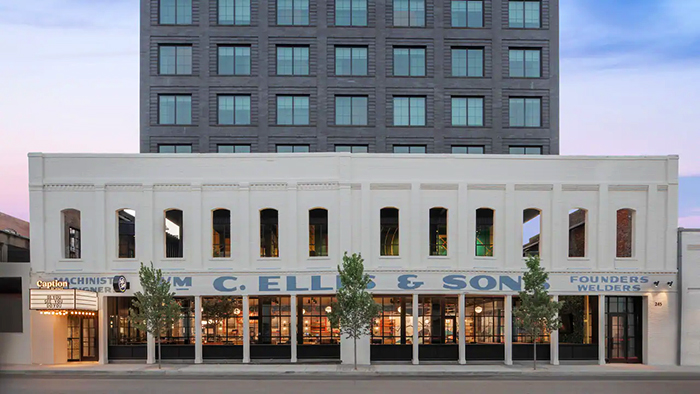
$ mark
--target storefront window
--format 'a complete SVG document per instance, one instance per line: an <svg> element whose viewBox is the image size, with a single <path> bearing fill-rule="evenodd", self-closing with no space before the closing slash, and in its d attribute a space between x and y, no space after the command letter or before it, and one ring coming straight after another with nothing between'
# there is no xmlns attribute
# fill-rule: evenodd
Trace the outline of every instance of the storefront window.
<svg viewBox="0 0 700 394"><path fill-rule="evenodd" d="M398 345L403 344L412 344L413 330L414 328L412 310L412 300L410 296L385 297L377 296L373 299L380 307L380 315L375 318L372 330L372 344Z"/></svg>
<svg viewBox="0 0 700 394"><path fill-rule="evenodd" d="M525 333L525 331L517 327L515 320L517 320L513 317L513 343L534 343L534 337ZM537 343L550 343L550 336L548 332L539 336ZM521 300L517 297L513 297L513 311L521 305Z"/></svg>
<svg viewBox="0 0 700 394"><path fill-rule="evenodd" d="M504 324L505 320L504 311L504 298L481 298L465 297L465 339L466 343L504 343Z"/></svg>
<svg viewBox="0 0 700 394"><path fill-rule="evenodd" d="M204 345L243 345L243 316L242 297L208 297L202 299L202 341Z"/></svg>
<svg viewBox="0 0 700 394"><path fill-rule="evenodd" d="M277 345L290 343L290 296L270 296L268 297L251 297L249 307L251 344L270 344Z"/></svg>
<svg viewBox="0 0 700 394"><path fill-rule="evenodd" d="M194 344L194 338L195 334L194 327L194 301L192 297L175 297L176 300L181 307L181 311L180 315L166 332L161 339L163 344Z"/></svg>
<svg viewBox="0 0 700 394"><path fill-rule="evenodd" d="M109 346L120 345L145 345L147 341L146 336L146 332L136 329L133 325L129 317L129 309L131 309L133 297L108 297L108 313L109 319L108 340Z"/></svg>
<svg viewBox="0 0 700 394"><path fill-rule="evenodd" d="M419 317L418 328L419 344L454 344L458 342L457 322L458 310L458 298L437 296L433 297L419 297Z"/></svg>
<svg viewBox="0 0 700 394"><path fill-rule="evenodd" d="M332 303L336 301L335 297L325 296L316 296L312 297L300 297L298 308L298 343L305 345L328 344L340 344L340 334L338 327L333 327L327 315L332 309Z"/></svg>
<svg viewBox="0 0 700 394"><path fill-rule="evenodd" d="M560 313L562 325L559 331L559 342L563 344L567 343L576 344L598 344L598 296L560 296L559 300L563 302L563 306Z"/></svg>

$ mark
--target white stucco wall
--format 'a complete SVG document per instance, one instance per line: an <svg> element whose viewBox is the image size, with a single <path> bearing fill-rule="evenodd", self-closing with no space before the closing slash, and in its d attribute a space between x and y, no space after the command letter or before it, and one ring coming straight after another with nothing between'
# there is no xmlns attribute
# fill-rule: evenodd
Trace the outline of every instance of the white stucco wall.
<svg viewBox="0 0 700 394"><path fill-rule="evenodd" d="M681 257L681 268L682 274L681 285L682 307L681 344L681 365L700 365L700 229L695 230L686 230L681 233L681 243L680 247Z"/></svg>

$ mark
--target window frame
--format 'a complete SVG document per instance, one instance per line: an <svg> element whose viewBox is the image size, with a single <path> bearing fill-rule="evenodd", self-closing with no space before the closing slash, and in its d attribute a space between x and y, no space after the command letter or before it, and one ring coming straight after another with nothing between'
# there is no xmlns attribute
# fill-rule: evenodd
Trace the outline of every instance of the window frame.
<svg viewBox="0 0 700 394"><path fill-rule="evenodd" d="M276 76L311 76L311 57L310 46L306 45L276 45ZM291 73L280 73L281 62L280 60L281 50L291 50ZM297 59L297 50L306 50L305 67L306 73L296 73L297 67L302 68L304 65L304 56L300 53L301 59ZM296 62L302 62L299 64Z"/></svg>
<svg viewBox="0 0 700 394"><path fill-rule="evenodd" d="M354 24L354 16L355 12L363 12L360 10L354 10L353 6L356 2L352 0L334 0L334 26L347 27L367 27L369 24L369 3L367 0L363 0L365 6L364 11L364 24ZM349 14L350 12L350 24L342 24L338 23L338 5L339 1L346 1L350 3Z"/></svg>
<svg viewBox="0 0 700 394"><path fill-rule="evenodd" d="M276 153L309 153L310 151L310 145L306 144L277 144L275 147ZM279 149L281 147L290 147L293 149L289 152L280 152ZM297 150L297 149L302 149L298 151Z"/></svg>
<svg viewBox="0 0 700 394"><path fill-rule="evenodd" d="M214 259L230 259L232 256L232 247L233 243L232 232L232 219L231 210L224 208L216 208L211 211L211 218L212 242L211 240L212 252L211 257ZM222 226L221 231L217 231L217 227L216 218L217 212L228 216L226 223L218 223L218 225ZM223 234L223 239L216 243L216 234L220 232Z"/></svg>
<svg viewBox="0 0 700 394"><path fill-rule="evenodd" d="M158 25L166 25L170 26L183 25L193 25L194 11L192 5L192 0L172 0L174 4L174 23L165 23L162 21L163 17L162 11L163 7L163 0L158 0ZM189 23L178 23L178 16L179 14L178 9L180 8L177 3L182 2L189 2Z"/></svg>
<svg viewBox="0 0 700 394"><path fill-rule="evenodd" d="M427 146L425 145L406 145L400 144L402 145L393 145L392 148L392 152L395 154L427 154ZM406 152L398 152L397 153L396 148L406 148L409 150ZM413 152L414 148L419 148L423 150L420 152Z"/></svg>
<svg viewBox="0 0 700 394"><path fill-rule="evenodd" d="M450 77L461 78L485 78L485 64L486 51L485 47L470 47L456 46L450 48ZM469 60L470 51L477 51L481 52L480 75L470 75L471 64ZM463 71L461 67L455 67L455 60L456 58L455 53L460 51L464 51L465 53L464 75L459 75L454 72L457 70Z"/></svg>
<svg viewBox="0 0 700 394"><path fill-rule="evenodd" d="M392 27L422 28L427 28L427 0L391 0L392 12ZM407 2L407 11L406 18L407 24L397 24L397 8L396 4L400 1L404 1ZM423 16L421 24L412 24L412 20L411 13L417 11L411 11L411 7L413 2L418 3L422 3L422 8Z"/></svg>
<svg viewBox="0 0 700 394"><path fill-rule="evenodd" d="M429 209L429 257L449 257L449 209L444 207L433 207Z"/></svg>
<svg viewBox="0 0 700 394"><path fill-rule="evenodd" d="M274 208L264 208L259 210L258 220L259 226L259 246L260 248L259 259L270 259L279 258L280 256L279 227L280 229L279 211ZM274 211L275 218L263 218L263 213L268 211L271 215ZM270 238L269 244L264 240L268 239L264 236L266 232L270 234ZM267 246L270 246L270 252L263 252ZM268 219L271 223L267 223ZM269 228L266 226L272 226Z"/></svg>
<svg viewBox="0 0 700 394"><path fill-rule="evenodd" d="M508 128L543 128L543 112L542 105L543 97L509 97L509 119ZM537 101L539 105L538 111L539 113L539 121L538 125L527 125L528 115L528 103L533 101ZM513 100L523 100L523 104L522 113L523 116L521 124L513 124Z"/></svg>
<svg viewBox="0 0 700 394"><path fill-rule="evenodd" d="M509 78L519 78L532 79L543 78L542 48L522 48L510 47L508 55L509 59L508 63L509 71ZM529 52L538 53L538 59L537 76L529 76L528 73L527 61L526 57ZM522 52L522 64L519 64L517 68L513 67L514 60L512 58L514 52ZM518 70L520 75L514 75L513 73L514 69Z"/></svg>
<svg viewBox="0 0 700 394"><path fill-rule="evenodd" d="M486 150L484 145L452 145L451 148L451 154L485 154ZM478 148L482 151L480 152L472 152L468 151L472 148ZM456 153L455 148L465 148L465 152L457 152Z"/></svg>
<svg viewBox="0 0 700 394"><path fill-rule="evenodd" d="M228 0L233 3L231 5L233 9L233 16L232 23L222 23L222 2L227 0L217 0L217 25L224 26L251 26L253 17L252 12L252 6L250 0ZM237 2L247 1L248 17L247 23L236 23L237 9Z"/></svg>
<svg viewBox="0 0 700 394"><path fill-rule="evenodd" d="M474 256L481 258L485 257L488 258L494 258L495 236L496 214L496 210L489 207L481 207L475 210L475 230L474 237L475 247ZM484 228L488 228L491 244L480 243L479 234ZM485 213L490 210L490 225L484 222L483 217L481 221L479 214L481 210ZM484 250L484 254L479 254L479 250L480 246Z"/></svg>
<svg viewBox="0 0 700 394"><path fill-rule="evenodd" d="M217 144L217 153L232 154L247 153L251 153L251 145L249 144ZM223 147L227 147L229 146L233 147L233 152L222 152L221 149ZM247 148L247 151L238 151L238 147L243 147Z"/></svg>
<svg viewBox="0 0 700 394"><path fill-rule="evenodd" d="M317 208L309 209L308 214L308 258L327 258L329 255L329 214L328 209L319 207ZM321 234L321 243L318 242L318 235ZM319 217L314 217L313 214L319 214ZM314 254L311 253L313 249Z"/></svg>
<svg viewBox="0 0 700 394"><path fill-rule="evenodd" d="M167 260L168 259L185 259L184 229L185 219L184 211L180 209L176 208L169 208L163 211L163 229L164 253L163 258ZM180 218L181 222L179 225L172 220L169 220L174 224L178 226L178 230L179 240L177 253L178 255L173 256L169 255L168 244L168 233L167 229L168 213L171 212L176 212L176 211L180 213Z"/></svg>
<svg viewBox="0 0 700 394"><path fill-rule="evenodd" d="M393 66L392 73L392 77L428 77L427 63L428 59L427 58L427 46L392 46L392 54L393 58L392 60ZM407 74L397 74L397 64L400 62L397 62L397 51L401 50L408 50L407 59L408 57L408 63L406 66L407 70ZM412 59L414 51L422 51L423 62L422 67L422 74L412 74L412 65L413 61Z"/></svg>
<svg viewBox="0 0 700 394"><path fill-rule="evenodd" d="M450 28L465 29L477 29L485 27L485 5L483 0L451 0L449 5L450 19ZM469 26L469 3L481 3L481 21L480 26ZM465 3L465 16L466 18L464 26L459 26L454 24L455 19L455 15L454 8L455 3L461 3Z"/></svg>
<svg viewBox="0 0 700 394"><path fill-rule="evenodd" d="M158 75L176 76L181 76L194 75L193 72L194 65L193 46L192 44L158 44ZM163 70L163 52L162 54L164 48L174 48L174 64L173 62L174 72L172 73L164 73ZM189 72L185 73L179 73L179 67L180 63L179 61L180 57L179 52L182 49L189 49Z"/></svg>
<svg viewBox="0 0 700 394"><path fill-rule="evenodd" d="M217 94L217 126L225 126L229 127L234 126L248 126L252 125L252 98L250 94ZM222 98L232 98L233 102L232 115L232 123L222 123L222 116L221 103ZM237 123L237 117L236 113L239 111L236 106L239 98L243 99L244 98L248 99L247 106L248 104L248 110L247 123Z"/></svg>
<svg viewBox="0 0 700 394"><path fill-rule="evenodd" d="M342 127L346 127L369 126L369 96L358 96L340 95L336 95L335 98L334 107L335 117L334 122L334 126ZM350 123L338 123L338 99L350 99ZM355 100L359 100L364 99L364 115L365 123L354 123L353 124L354 120Z"/></svg>
<svg viewBox="0 0 700 394"><path fill-rule="evenodd" d="M311 26L311 12L312 2L309 0L286 0L292 3L291 14L291 23L280 23L280 4L282 0L275 0L275 22L277 26ZM298 2L307 4L306 13L306 17L307 23L297 23L296 18L296 10L295 6Z"/></svg>
<svg viewBox="0 0 700 394"><path fill-rule="evenodd" d="M392 96L393 112L393 120L392 127L427 127L427 115L428 111L427 106L427 96ZM423 99L423 124L411 124L411 99ZM397 118L396 109L397 111L397 100L401 99L408 99L408 113L407 124L397 124L396 120Z"/></svg>
<svg viewBox="0 0 700 394"><path fill-rule="evenodd" d="M311 126L311 104L309 95L276 95L276 126L299 126L306 127ZM292 98L292 114L291 123L280 123L280 98ZM306 98L307 123L299 124L295 123L296 113L296 98Z"/></svg>
<svg viewBox="0 0 700 394"><path fill-rule="evenodd" d="M542 29L543 16L542 7L542 1L538 0L508 0L508 22L506 27L510 29ZM526 27L526 19L525 15L526 11L526 3L538 4L538 23L537 27ZM521 10L519 10L522 14L522 24L520 21L516 21L518 25L514 26L512 21L511 14L511 6L516 4L521 4Z"/></svg>
<svg viewBox="0 0 700 394"><path fill-rule="evenodd" d="M379 219L380 257L400 257L400 212L399 208L393 207L384 207L380 209L379 215ZM384 241L385 236L391 237L391 241L388 243ZM394 220L393 211L396 211L395 219L395 223ZM383 216L386 211L387 217Z"/></svg>
<svg viewBox="0 0 700 394"><path fill-rule="evenodd" d="M136 217L136 210L129 208L119 208L116 212L117 238L116 253L118 259L135 259L136 257ZM123 222L128 227L133 227L133 234L122 234L122 226ZM122 221L121 216L122 212L133 217L130 226L126 220ZM126 253L122 255L122 247L123 243L125 246ZM134 215L132 215L126 211L133 211ZM122 241L123 237L125 239L124 244Z"/></svg>
<svg viewBox="0 0 700 394"><path fill-rule="evenodd" d="M342 144L338 144L334 146L334 151L337 153L369 153L369 146L367 145L352 145ZM364 148L364 151L359 152L355 152L355 148ZM344 150L339 151L338 148L346 148L350 149L348 151L344 151Z"/></svg>
<svg viewBox="0 0 700 394"><path fill-rule="evenodd" d="M157 125L170 126L190 126L194 125L193 120L192 102L193 96L192 94L158 94L158 104ZM165 97L171 97L174 99L173 104L173 123L162 123L161 120L162 108L162 104L161 100ZM178 98L189 98L189 112L190 116L189 123L178 123Z"/></svg>
<svg viewBox="0 0 700 394"><path fill-rule="evenodd" d="M192 144L158 144L157 149L158 147L158 152L156 153L163 154L186 154L193 153L192 146ZM173 152L161 152L161 147L169 147L172 146L173 148ZM177 151L179 147L189 147L189 152L179 152Z"/></svg>
<svg viewBox="0 0 700 394"><path fill-rule="evenodd" d="M248 76L252 75L252 61L253 63L252 46L250 45L242 45L218 44L217 47L217 76ZM233 68L232 73L222 73L222 58L221 49L223 48L229 48L233 49L232 64ZM239 56L236 55L236 51L239 49L248 49L248 65L246 73L237 73L237 67Z"/></svg>
<svg viewBox="0 0 700 394"><path fill-rule="evenodd" d="M512 145L508 147L509 149L509 153L507 154L513 154L532 155L540 155L544 154L543 151L543 147L541 146L529 145ZM512 153L512 149L521 149L519 148L523 148L523 153ZM539 149L539 153L528 153L528 149Z"/></svg>
<svg viewBox="0 0 700 394"><path fill-rule="evenodd" d="M352 76L354 77L359 76L369 76L369 46L363 46L335 45L334 48L334 76ZM342 74L338 73L339 69L338 68L339 63L338 58L338 51L343 49L350 50L350 74ZM365 73L355 73L353 65L354 65L353 57L356 50L359 51L364 51L365 56L364 57L365 62L364 67Z"/></svg>
<svg viewBox="0 0 700 394"><path fill-rule="evenodd" d="M450 127L481 128L485 127L485 107L484 109L485 98L476 96L451 96L450 104L451 114L451 119ZM481 106L480 120L480 124L470 124L471 113L470 108L470 104L471 100L480 100ZM455 120L455 100L465 100L464 115L464 119L466 120L464 124L456 124L454 120Z"/></svg>

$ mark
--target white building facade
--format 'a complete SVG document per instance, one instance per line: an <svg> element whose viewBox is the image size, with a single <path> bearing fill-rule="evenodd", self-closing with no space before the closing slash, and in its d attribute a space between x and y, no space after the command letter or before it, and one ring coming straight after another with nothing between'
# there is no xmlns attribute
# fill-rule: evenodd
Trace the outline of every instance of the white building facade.
<svg viewBox="0 0 700 394"><path fill-rule="evenodd" d="M511 362L531 358L535 339L539 358L555 364L569 360L670 365L679 363L681 342L677 238L678 157L607 157L331 154L85 155L30 154L31 289L40 282L98 293L96 308L31 310L31 363L57 363L73 360L152 360L155 355L154 339L131 327L127 317L133 292L139 290L138 271L141 261L163 269L182 307L182 315L163 340L163 358L202 362L277 359L301 362L311 359L353 361L352 341L342 339L326 317L338 285L337 270L344 252L361 253L373 281L370 290L383 308L366 339L359 342L358 360L362 365L377 361ZM537 339L529 338L512 325L527 255L538 255L549 274L550 294L564 302L562 329ZM113 278L123 276L131 287L120 293L113 285ZM700 353L687 356L698 361Z"/></svg>

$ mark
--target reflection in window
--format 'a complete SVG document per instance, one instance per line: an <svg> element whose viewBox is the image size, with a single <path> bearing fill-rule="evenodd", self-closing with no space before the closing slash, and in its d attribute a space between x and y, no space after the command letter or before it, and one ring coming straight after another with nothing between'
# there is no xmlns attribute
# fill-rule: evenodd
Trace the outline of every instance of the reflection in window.
<svg viewBox="0 0 700 394"><path fill-rule="evenodd" d="M335 145L335 152L356 153L368 153L368 146L366 145Z"/></svg>
<svg viewBox="0 0 700 394"><path fill-rule="evenodd" d="M510 127L541 127L541 98L509 98L509 123Z"/></svg>
<svg viewBox="0 0 700 394"><path fill-rule="evenodd" d="M541 75L541 51L538 49L527 50L521 49L511 49L509 52L509 73L510 77L531 78L539 78Z"/></svg>
<svg viewBox="0 0 700 394"><path fill-rule="evenodd" d="M277 0L277 25L309 25L309 0Z"/></svg>
<svg viewBox="0 0 700 394"><path fill-rule="evenodd" d="M165 228L166 250L166 258L183 258L183 247L184 243L183 236L183 211L176 209L172 209L165 212Z"/></svg>
<svg viewBox="0 0 700 394"><path fill-rule="evenodd" d="M411 344L414 330L412 306L412 300L411 296L396 296L398 297L375 296L374 300L380 307L380 312L379 316L375 317L372 328L371 343L374 345L388 345Z"/></svg>
<svg viewBox="0 0 700 394"><path fill-rule="evenodd" d="M367 64L368 54L368 47L335 47L335 61L336 65L335 70L336 75L354 75L359 76L368 74L368 68Z"/></svg>
<svg viewBox="0 0 700 394"><path fill-rule="evenodd" d="M160 0L159 5L159 24L192 24L192 0Z"/></svg>
<svg viewBox="0 0 700 394"><path fill-rule="evenodd" d="M395 208L382 208L380 212L380 256L399 256L399 210Z"/></svg>
<svg viewBox="0 0 700 394"><path fill-rule="evenodd" d="M426 126L426 97L394 97L393 101L394 105L394 126Z"/></svg>
<svg viewBox="0 0 700 394"><path fill-rule="evenodd" d="M569 211L569 228L568 232L569 238L569 257L586 257L586 238L587 210L579 208L580 209L574 209Z"/></svg>
<svg viewBox="0 0 700 394"><path fill-rule="evenodd" d="M534 256L540 256L541 248L541 211L533 208L528 208L523 211L523 257Z"/></svg>
<svg viewBox="0 0 700 394"><path fill-rule="evenodd" d="M66 209L61 212L63 227L63 257L67 259L81 259L81 214L79 210L73 209Z"/></svg>
<svg viewBox="0 0 700 394"><path fill-rule="evenodd" d="M147 339L147 332L136 329L129 316L129 309L133 308L132 303L135 297L107 297L107 309L109 322L108 335L108 345L146 345Z"/></svg>
<svg viewBox="0 0 700 394"><path fill-rule="evenodd" d="M194 311L194 301L193 297L176 297L175 299L180 306L180 316L175 321L173 325L165 331L162 341L163 344L194 344L195 340Z"/></svg>
<svg viewBox="0 0 700 394"><path fill-rule="evenodd" d="M499 298L465 297L465 339L466 343L504 343L505 322L504 303L504 298Z"/></svg>
<svg viewBox="0 0 700 394"><path fill-rule="evenodd" d="M158 124L165 125L170 125L174 124L181 125L188 125L192 124L192 95L158 95L159 101Z"/></svg>
<svg viewBox="0 0 700 394"><path fill-rule="evenodd" d="M332 326L330 321L326 315L332 311L332 303L336 301L336 297L326 296L313 296L309 297L299 297L299 301L298 326L297 331L299 344L307 345L326 344L340 344L340 333L339 328Z"/></svg>
<svg viewBox="0 0 700 394"><path fill-rule="evenodd" d="M453 0L451 3L451 15L452 27L465 27L476 28L483 27L483 0Z"/></svg>
<svg viewBox="0 0 700 394"><path fill-rule="evenodd" d="M446 256L448 251L447 228L447 214L448 210L444 208L431 208L429 212L430 253L431 256Z"/></svg>
<svg viewBox="0 0 700 394"><path fill-rule="evenodd" d="M290 296L268 296L266 297L250 297L249 313L250 323L250 344L270 344L277 345L290 343Z"/></svg>
<svg viewBox="0 0 700 394"><path fill-rule="evenodd" d="M367 0L335 0L335 18L336 16L335 25L338 26L367 26Z"/></svg>
<svg viewBox="0 0 700 394"><path fill-rule="evenodd" d="M509 27L514 28L540 28L540 1L531 1L509 0Z"/></svg>
<svg viewBox="0 0 700 394"><path fill-rule="evenodd" d="M243 314L242 297L234 297L202 297L202 329L203 333L202 338L203 345L243 345Z"/></svg>
<svg viewBox="0 0 700 394"><path fill-rule="evenodd" d="M452 62L452 76L459 77L483 77L484 59L484 48L453 48L451 52Z"/></svg>
<svg viewBox="0 0 700 394"><path fill-rule="evenodd" d="M218 24L223 25L250 25L251 15L251 9L250 0L218 0Z"/></svg>
<svg viewBox="0 0 700 394"><path fill-rule="evenodd" d="M635 211L632 209L621 209L617 211L617 228L616 232L617 236L616 247L616 257L621 258L629 258L633 257L633 246L634 238L633 240L634 217Z"/></svg>
<svg viewBox="0 0 700 394"><path fill-rule="evenodd" d="M475 239L476 237L475 254L477 256L486 256L490 257L493 256L494 223L494 210L487 208L481 208L476 210L476 232Z"/></svg>
<svg viewBox="0 0 700 394"><path fill-rule="evenodd" d="M278 211L274 209L264 209L260 211L260 257L279 257L278 224Z"/></svg>
<svg viewBox="0 0 700 394"><path fill-rule="evenodd" d="M192 46L160 45L159 48L159 74L164 75L192 75Z"/></svg>
<svg viewBox="0 0 700 394"><path fill-rule="evenodd" d="M335 96L335 103L336 116L335 125L367 125L368 121L368 98L365 96Z"/></svg>
<svg viewBox="0 0 700 394"><path fill-rule="evenodd" d="M118 258L135 258L135 225L136 215L135 210L129 209L122 209L117 211L118 225Z"/></svg>
<svg viewBox="0 0 700 394"><path fill-rule="evenodd" d="M441 297L443 296L429 297L421 296L419 299L419 313L418 330L419 344L454 344L458 343L457 320L458 312L458 297Z"/></svg>
<svg viewBox="0 0 700 394"><path fill-rule="evenodd" d="M559 342L563 344L598 344L598 296L560 296L558 300L563 302L563 306L560 312L562 324L559 330Z"/></svg>
<svg viewBox="0 0 700 394"><path fill-rule="evenodd" d="M324 256L328 256L328 211L325 209L319 208L317 209L313 209L309 211L309 256L313 257Z"/></svg>
<svg viewBox="0 0 700 394"><path fill-rule="evenodd" d="M225 209L218 209L213 211L212 218L213 237L212 239L213 257L231 257L230 247L231 243L231 215L229 210Z"/></svg>
<svg viewBox="0 0 700 394"><path fill-rule="evenodd" d="M513 343L534 343L534 337L527 334L524 330L517 327L515 318L513 318ZM549 332L547 332L541 335L540 335L537 341L539 343L550 343L550 336ZM513 297L513 309L514 311L521 306L521 301L519 297Z"/></svg>
<svg viewBox="0 0 700 394"><path fill-rule="evenodd" d="M393 0L394 26L407 26L416 27L425 26L425 0Z"/></svg>
<svg viewBox="0 0 700 394"><path fill-rule="evenodd" d="M250 46L238 46L220 45L218 48L218 75L250 75L251 71L251 50Z"/></svg>

